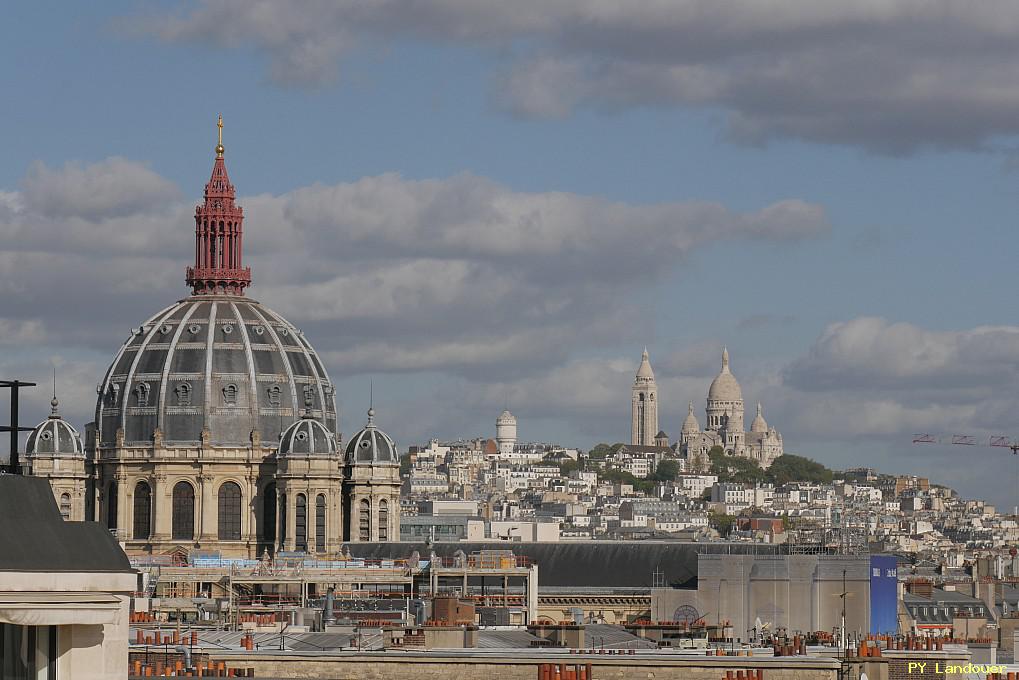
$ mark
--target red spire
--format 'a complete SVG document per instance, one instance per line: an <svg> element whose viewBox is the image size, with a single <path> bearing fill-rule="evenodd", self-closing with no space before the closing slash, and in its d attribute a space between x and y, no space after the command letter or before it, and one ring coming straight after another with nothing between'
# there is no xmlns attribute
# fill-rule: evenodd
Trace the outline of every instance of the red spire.
<svg viewBox="0 0 1019 680"><path fill-rule="evenodd" d="M216 157L211 177L205 187L204 204L196 207L196 239L195 266L187 268L187 282L193 289L193 294L223 294L244 295L244 290L251 282L250 268L242 266L242 235L243 209L235 204L235 188L230 182L223 157L222 132L222 116L218 119L219 139L216 149Z"/></svg>

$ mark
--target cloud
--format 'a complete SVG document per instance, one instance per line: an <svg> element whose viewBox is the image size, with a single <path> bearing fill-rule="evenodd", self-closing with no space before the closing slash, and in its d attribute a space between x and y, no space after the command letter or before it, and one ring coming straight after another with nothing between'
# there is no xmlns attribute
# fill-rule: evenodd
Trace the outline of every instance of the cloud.
<svg viewBox="0 0 1019 680"><path fill-rule="evenodd" d="M722 240L785 243L822 236L830 229L823 207L798 199L785 199L745 213L711 202L632 204L564 192L520 192L483 177L468 174L418 181L387 173L349 183L307 186L282 194L239 198L246 211L246 260L254 271L253 295L303 327L338 376L365 371L396 372L444 371L465 376L513 374L561 365L576 349L628 341L648 332L638 310L620 303L635 291L663 279L696 249ZM92 164L70 163L56 170L37 164L30 169L19 190L0 191L0 291L9 301L0 330L0 343L20 343L31 337L58 346L67 343L111 356L130 328L186 292L182 278L193 248L193 206L180 199L177 188L136 161L110 159Z"/></svg>
<svg viewBox="0 0 1019 680"><path fill-rule="evenodd" d="M118 157L112 157L87 166L69 161L60 169L51 169L41 162L33 164L22 182L21 197L28 210L43 217L56 218L78 218L92 222L136 215L165 205L179 196L175 185L163 178L143 164Z"/></svg>
<svg viewBox="0 0 1019 680"><path fill-rule="evenodd" d="M592 3L585 0L499 2L456 0L423 0L410 4L388 0L373 3L309 1L298 11L270 0L224 0L202 3L183 13L134 17L124 22L132 31L174 43L253 48L267 57L271 79L282 85L319 86L332 81L342 57L365 45L410 40L488 50L504 57L493 80L494 99L503 107L525 117L563 117L580 107L613 110L641 107L685 107L724 112L730 137L754 145L777 137L859 146L882 153L903 153L926 147L978 149L1019 131L1019 7L1006 0L989 0L973 7L948 0L873 0L851 3L819 3L808 0L778 0L766 3L696 0Z"/></svg>
<svg viewBox="0 0 1019 680"><path fill-rule="evenodd" d="M982 327L961 331L930 331L902 321L895 323L876 317L862 317L829 325L804 357L792 362L785 374L786 382L796 388L811 391L844 391L864 388L901 391L914 390L954 390L997 387L1014 383L1019 377L1019 327Z"/></svg>

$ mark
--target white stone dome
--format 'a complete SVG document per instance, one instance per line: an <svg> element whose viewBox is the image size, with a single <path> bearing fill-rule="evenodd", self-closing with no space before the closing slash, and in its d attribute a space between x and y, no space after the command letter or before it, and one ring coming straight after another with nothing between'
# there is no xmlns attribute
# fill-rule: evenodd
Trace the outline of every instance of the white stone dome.
<svg viewBox="0 0 1019 680"><path fill-rule="evenodd" d="M762 408L760 402L757 403L757 413L751 425L751 432L758 433L764 433L768 432L768 425L762 414Z"/></svg>
<svg viewBox="0 0 1019 680"><path fill-rule="evenodd" d="M515 418L509 410L504 410L497 419L496 424L499 425L515 425L517 422L516 416Z"/></svg>
<svg viewBox="0 0 1019 680"><path fill-rule="evenodd" d="M727 349L723 349L722 364L721 370L717 377L711 383L707 397L708 401L731 402L742 401L742 394L740 385L736 379L730 371L729 364L729 357Z"/></svg>
<svg viewBox="0 0 1019 680"><path fill-rule="evenodd" d="M700 431L700 426L694 414L693 404L691 401L688 405L688 413L682 425L682 433L695 433Z"/></svg>
<svg viewBox="0 0 1019 680"><path fill-rule="evenodd" d="M331 432L337 430L334 388L316 352L296 327L268 308L251 299L235 295L195 295L172 304L142 324L123 345L99 386L95 418L101 446L115 446L117 430L123 429L125 445L150 445L158 427L166 444L195 446L201 443L203 429L207 429L212 446L250 446L252 430L259 430L264 447L275 449L283 429L307 410Z"/></svg>

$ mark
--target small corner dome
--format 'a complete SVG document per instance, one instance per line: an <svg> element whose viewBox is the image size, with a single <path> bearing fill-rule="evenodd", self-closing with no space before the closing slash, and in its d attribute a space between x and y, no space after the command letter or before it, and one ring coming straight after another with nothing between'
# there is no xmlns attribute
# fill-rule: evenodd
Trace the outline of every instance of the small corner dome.
<svg viewBox="0 0 1019 680"><path fill-rule="evenodd" d="M753 421L751 427L751 432L758 433L765 433L769 431L769 427L763 416L760 403L758 403L756 416Z"/></svg>
<svg viewBox="0 0 1019 680"><path fill-rule="evenodd" d="M345 454L347 463L354 465L399 465L399 457L396 444L392 438L378 428L374 423L374 409L368 409L368 424L363 429L352 436L346 449Z"/></svg>
<svg viewBox="0 0 1019 680"><path fill-rule="evenodd" d="M282 433L278 453L280 455L328 455L337 453L336 439L324 425L309 415L307 415L301 419L293 423Z"/></svg>
<svg viewBox="0 0 1019 680"><path fill-rule="evenodd" d="M29 436L26 446L26 452L28 456L45 454L68 455L84 455L83 446L79 435L75 428L61 417L57 409L57 401L54 397L52 402L53 412L48 418L33 429Z"/></svg>
<svg viewBox="0 0 1019 680"><path fill-rule="evenodd" d="M683 423L682 428L682 433L695 433L700 431L699 424L693 412L693 405L691 401L688 408L688 413Z"/></svg>

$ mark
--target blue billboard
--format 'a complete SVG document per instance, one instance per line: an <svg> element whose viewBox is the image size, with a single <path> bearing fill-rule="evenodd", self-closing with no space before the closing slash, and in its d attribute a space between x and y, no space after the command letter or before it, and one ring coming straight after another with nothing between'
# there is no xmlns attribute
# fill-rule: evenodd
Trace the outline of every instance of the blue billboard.
<svg viewBox="0 0 1019 680"><path fill-rule="evenodd" d="M871 555L870 563L870 633L877 634L894 634L898 633L897 606L897 558L892 555Z"/></svg>

